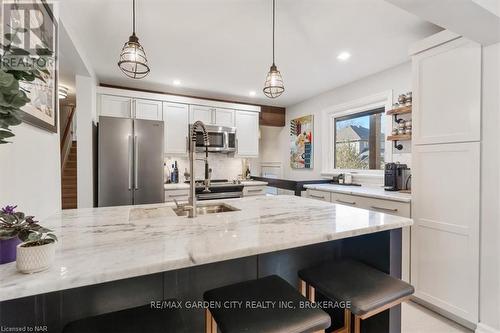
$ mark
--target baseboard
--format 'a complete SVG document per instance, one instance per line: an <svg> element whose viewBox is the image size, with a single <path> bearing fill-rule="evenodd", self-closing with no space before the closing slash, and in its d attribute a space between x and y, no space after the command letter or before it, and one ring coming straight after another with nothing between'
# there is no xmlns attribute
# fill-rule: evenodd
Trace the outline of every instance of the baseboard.
<svg viewBox="0 0 500 333"><path fill-rule="evenodd" d="M475 333L500 333L500 330L496 329L484 324L485 323L478 323L477 327L475 331Z"/></svg>

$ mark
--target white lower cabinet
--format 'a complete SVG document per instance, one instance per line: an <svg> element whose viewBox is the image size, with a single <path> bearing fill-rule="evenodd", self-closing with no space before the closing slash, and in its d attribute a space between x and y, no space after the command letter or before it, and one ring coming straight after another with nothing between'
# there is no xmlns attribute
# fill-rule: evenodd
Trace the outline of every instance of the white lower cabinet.
<svg viewBox="0 0 500 333"><path fill-rule="evenodd" d="M189 193L189 189L179 189L175 190L165 190L165 202L173 202L175 198L178 202L184 201L188 201Z"/></svg>
<svg viewBox="0 0 500 333"><path fill-rule="evenodd" d="M245 186L243 189L243 197L254 196L265 195L266 193L266 186Z"/></svg>
<svg viewBox="0 0 500 333"><path fill-rule="evenodd" d="M403 217L411 218L411 203L365 197L355 195L309 189L307 191L307 197L314 199L360 208ZM402 230L402 279L407 282L410 282L410 252L411 227L404 227Z"/></svg>
<svg viewBox="0 0 500 333"><path fill-rule="evenodd" d="M451 314L474 323L478 320L479 259L480 173L480 142L413 146L413 211L414 225L412 229L411 283L416 287L415 296L424 301Z"/></svg>

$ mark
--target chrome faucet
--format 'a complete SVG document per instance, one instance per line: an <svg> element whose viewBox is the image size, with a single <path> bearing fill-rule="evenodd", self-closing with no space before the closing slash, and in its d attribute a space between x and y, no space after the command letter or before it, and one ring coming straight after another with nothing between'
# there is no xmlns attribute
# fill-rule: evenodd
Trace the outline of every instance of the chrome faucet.
<svg viewBox="0 0 500 333"><path fill-rule="evenodd" d="M197 136L197 132L201 131L203 135L203 139L205 147L208 147L209 143L208 134L204 123L200 121L196 121L193 125L190 126L189 135L189 161L190 183L190 187L188 205L184 208L188 210L188 218L192 218L196 217L197 213L196 208L196 184L194 172L194 166L196 146ZM209 180L205 179L205 186L206 188Z"/></svg>

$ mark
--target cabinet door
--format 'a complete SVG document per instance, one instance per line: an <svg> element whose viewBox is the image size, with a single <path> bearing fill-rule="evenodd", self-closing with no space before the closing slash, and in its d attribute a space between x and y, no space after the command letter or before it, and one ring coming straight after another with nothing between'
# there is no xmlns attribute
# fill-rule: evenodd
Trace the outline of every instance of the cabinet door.
<svg viewBox="0 0 500 333"><path fill-rule="evenodd" d="M165 154L186 154L188 149L187 145L188 131L188 116L189 114L187 105L174 103L163 102L163 116L164 124Z"/></svg>
<svg viewBox="0 0 500 333"><path fill-rule="evenodd" d="M259 112L236 111L235 115L235 119L237 143L237 155L245 157L257 157L259 153Z"/></svg>
<svg viewBox="0 0 500 333"><path fill-rule="evenodd" d="M107 95L100 95L100 104L99 115L102 116L116 117L125 118L132 118L132 99L130 98L117 96Z"/></svg>
<svg viewBox="0 0 500 333"><path fill-rule="evenodd" d="M162 102L160 101L141 99L135 99L134 102L134 118L138 119L153 120L163 120L162 111Z"/></svg>
<svg viewBox="0 0 500 333"><path fill-rule="evenodd" d="M222 126L234 127L234 110L228 109L222 109L219 108L215 109L214 117L214 121L215 125Z"/></svg>
<svg viewBox="0 0 500 333"><path fill-rule="evenodd" d="M214 110L214 108L203 106L194 105L190 105L190 110L189 123L192 124L196 121L202 121L204 124L209 125L213 123L213 119L212 114Z"/></svg>
<svg viewBox="0 0 500 333"><path fill-rule="evenodd" d="M413 57L413 138L414 144L425 144L476 141L480 139L481 85L481 46L464 38L456 40L424 52Z"/></svg>
<svg viewBox="0 0 500 333"><path fill-rule="evenodd" d="M468 143L414 146L413 152L412 197L412 216L415 222L411 229L411 282L416 288L415 296L433 305L471 322L478 322L479 250L479 228L480 142Z"/></svg>

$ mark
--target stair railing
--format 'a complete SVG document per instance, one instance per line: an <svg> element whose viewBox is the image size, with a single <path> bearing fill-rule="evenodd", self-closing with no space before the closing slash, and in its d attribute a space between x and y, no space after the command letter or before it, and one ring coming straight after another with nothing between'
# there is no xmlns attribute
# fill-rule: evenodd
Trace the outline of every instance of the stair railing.
<svg viewBox="0 0 500 333"><path fill-rule="evenodd" d="M72 106L64 128L64 131L60 141L61 161L61 170L65 167L72 143L73 139L73 130L72 132L73 124L73 118L76 110L75 106Z"/></svg>

